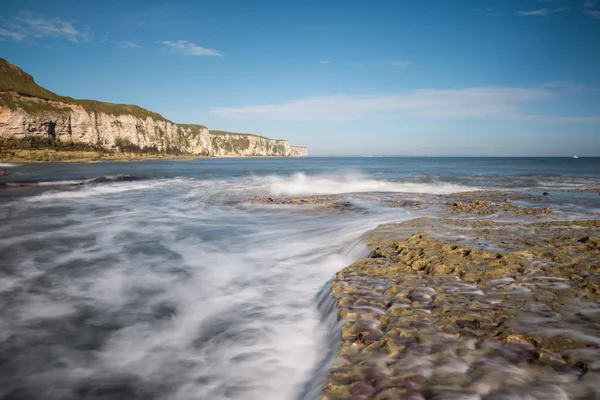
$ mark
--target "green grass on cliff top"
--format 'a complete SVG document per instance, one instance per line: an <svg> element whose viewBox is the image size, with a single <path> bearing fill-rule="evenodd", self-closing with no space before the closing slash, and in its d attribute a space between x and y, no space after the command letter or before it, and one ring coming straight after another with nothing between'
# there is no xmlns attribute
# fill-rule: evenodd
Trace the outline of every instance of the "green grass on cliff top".
<svg viewBox="0 0 600 400"><path fill-rule="evenodd" d="M203 125L195 124L187 124L177 123L177 126L182 127L180 128L190 129L193 131L199 132L200 129L206 129L207 127Z"/></svg>
<svg viewBox="0 0 600 400"><path fill-rule="evenodd" d="M273 139L267 138L263 136L258 135L249 133L239 133L231 132L216 130L210 130L210 133L214 135L221 136L229 135L248 136L252 136L266 139L271 140L280 140L278 139Z"/></svg>
<svg viewBox="0 0 600 400"><path fill-rule="evenodd" d="M62 97L36 84L32 76L26 73L19 68L0 58L0 91L5 92L13 91L26 96L37 97L49 100L64 101Z"/></svg>
<svg viewBox="0 0 600 400"><path fill-rule="evenodd" d="M82 106L88 112L104 113L112 115L132 115L139 118L145 118L149 117L156 120L171 122L160 114L150 111L135 105L119 104L89 100L80 100L58 95L38 85L32 76L4 59L0 58L0 105L4 105L12 109L19 107L31 113L52 111L65 113L68 109L46 103L19 101L13 98L9 92L13 92L23 96L55 101ZM265 137L253 134L229 132L210 130L213 135L233 135ZM201 125L187 124L177 124L181 128L190 129L197 132L206 126Z"/></svg>
<svg viewBox="0 0 600 400"><path fill-rule="evenodd" d="M79 105L89 112L101 112L114 115L123 115L130 114L141 118L145 118L149 117L156 120L169 121L161 115L134 105L118 104L89 100L80 100L65 96L58 95L40 86L34 81L33 77L4 59L0 59L0 92L14 92L22 96L31 97L61 102L71 104ZM39 104L37 105L33 102L29 102L21 107L30 112L41 111L47 111L53 106ZM19 101L8 102L7 96L2 96L3 101L8 107L22 106ZM64 108L56 107L56 111L64 111Z"/></svg>

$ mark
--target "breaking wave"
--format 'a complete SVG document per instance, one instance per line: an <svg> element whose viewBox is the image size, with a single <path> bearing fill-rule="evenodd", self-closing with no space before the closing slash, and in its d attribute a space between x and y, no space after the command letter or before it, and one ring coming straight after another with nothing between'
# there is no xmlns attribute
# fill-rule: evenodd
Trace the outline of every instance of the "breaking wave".
<svg viewBox="0 0 600 400"><path fill-rule="evenodd" d="M291 196L353 193L376 192L418 193L437 194L448 194L461 191L476 190L479 188L443 182L420 183L416 182L396 182L369 178L359 173L342 173L338 175L331 174L315 175L309 175L302 173L297 173L289 177L273 176L260 178L259 182L265 185L269 193L274 196Z"/></svg>
<svg viewBox="0 0 600 400"><path fill-rule="evenodd" d="M96 184L118 182L127 182L143 180L145 178L127 175L115 175L113 176L102 176L93 178L65 180L41 180L21 181L1 182L0 187L4 187L8 188L15 187L33 187L37 186L41 187L50 186L78 186L92 184Z"/></svg>
<svg viewBox="0 0 600 400"><path fill-rule="evenodd" d="M154 181L131 182L123 183L116 183L88 186L87 185L74 190L52 191L45 192L39 195L26 198L27 202L39 202L53 200L75 200L79 199L100 198L106 195L111 195L124 192L137 191L146 191L164 186L172 182L168 180L161 181L158 180Z"/></svg>

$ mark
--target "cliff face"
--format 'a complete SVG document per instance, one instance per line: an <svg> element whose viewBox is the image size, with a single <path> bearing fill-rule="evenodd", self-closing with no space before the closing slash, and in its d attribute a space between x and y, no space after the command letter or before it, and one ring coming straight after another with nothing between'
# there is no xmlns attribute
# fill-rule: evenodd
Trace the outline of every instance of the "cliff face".
<svg viewBox="0 0 600 400"><path fill-rule="evenodd" d="M268 156L273 155L298 157L307 155L306 148L302 147L293 146L286 140L275 140L248 134L238 134L226 132L215 131L210 133L212 148L215 156L227 156L231 154L242 156Z"/></svg>
<svg viewBox="0 0 600 400"><path fill-rule="evenodd" d="M80 144L110 150L135 150L210 156L307 156L306 148L292 146L287 140L274 140L251 134L240 134L216 131L212 132L202 125L187 125L174 123L157 114L132 105L122 105L84 100L77 100L57 95L35 84L32 77L4 60L0 59L0 143L17 146L34 144L38 146L64 144Z"/></svg>
<svg viewBox="0 0 600 400"><path fill-rule="evenodd" d="M176 152L200 155L213 155L213 150L208 129L200 126L181 126L165 120L159 120L148 117L137 117L130 114L114 115L86 110L83 106L20 96L12 93L15 103L21 105L12 109L8 107L0 107L0 138L3 142L49 144L63 143L84 144L109 150L116 149L136 148L166 152Z"/></svg>

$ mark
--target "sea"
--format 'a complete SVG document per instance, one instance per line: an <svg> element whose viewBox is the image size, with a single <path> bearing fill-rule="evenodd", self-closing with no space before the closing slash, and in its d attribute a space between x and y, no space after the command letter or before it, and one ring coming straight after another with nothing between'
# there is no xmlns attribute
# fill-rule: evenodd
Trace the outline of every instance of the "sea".
<svg viewBox="0 0 600 400"><path fill-rule="evenodd" d="M444 215L451 193L478 190L518 191L536 194L531 206L550 207L557 211L548 219L587 219L600 217L600 195L578 189L600 186L600 158L472 158L312 157L304 158L206 158L188 161L162 159L130 162L0 164L10 175L0 178L0 400L196 399L297 400L318 399L320 386L335 347L338 322L326 287L336 272L370 253L360 237L380 224ZM329 208L316 205L248 201L254 196L282 198L333 194L342 200L345 207ZM399 201L424 203L424 209L395 206ZM495 215L484 218L514 219L522 216Z"/></svg>

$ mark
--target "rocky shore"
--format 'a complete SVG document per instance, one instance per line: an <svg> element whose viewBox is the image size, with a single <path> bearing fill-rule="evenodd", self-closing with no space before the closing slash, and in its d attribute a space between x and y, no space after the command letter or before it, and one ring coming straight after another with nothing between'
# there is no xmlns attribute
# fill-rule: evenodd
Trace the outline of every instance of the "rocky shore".
<svg viewBox="0 0 600 400"><path fill-rule="evenodd" d="M419 218L398 224L383 225L364 237L373 253L339 272L330 285L343 326L340 345L324 383L322 399L382 400L403 399L420 400L427 399L600 399L600 220L574 221L498 222L488 220ZM494 206L489 199L483 207ZM478 206L466 211L480 212Z"/></svg>
<svg viewBox="0 0 600 400"><path fill-rule="evenodd" d="M339 347L322 386L322 400L385 400L404 399L417 400L600 399L600 219L577 220L577 210L598 208L597 188L538 193L486 191L424 197L375 193L282 198L254 197L248 201L303 210L369 213L363 202L374 201L380 207L401 207L415 214L415 218L401 223L381 225L363 237L372 254L337 273L330 286L341 328Z"/></svg>

